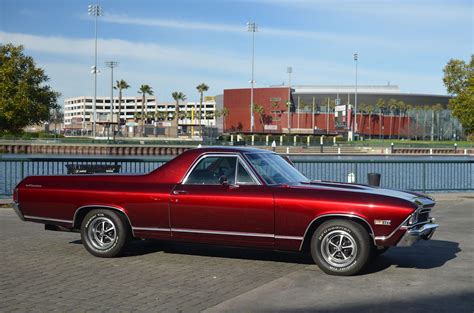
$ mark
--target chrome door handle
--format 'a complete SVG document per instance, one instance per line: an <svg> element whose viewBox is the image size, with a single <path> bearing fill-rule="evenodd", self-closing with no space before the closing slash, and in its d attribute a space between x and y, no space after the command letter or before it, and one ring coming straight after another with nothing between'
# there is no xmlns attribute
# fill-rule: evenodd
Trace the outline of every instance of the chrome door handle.
<svg viewBox="0 0 474 313"><path fill-rule="evenodd" d="M178 195L182 194L180 195L184 194L188 194L188 192L184 190L174 190L173 193L174 195Z"/></svg>

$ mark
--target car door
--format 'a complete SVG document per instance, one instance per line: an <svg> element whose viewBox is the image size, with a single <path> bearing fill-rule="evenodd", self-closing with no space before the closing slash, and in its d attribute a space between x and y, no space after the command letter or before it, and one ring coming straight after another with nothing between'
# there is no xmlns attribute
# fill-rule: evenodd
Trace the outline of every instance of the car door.
<svg viewBox="0 0 474 313"><path fill-rule="evenodd" d="M270 189L259 181L245 162L239 155L231 154L223 154L221 155L204 155L199 159L183 181L174 188L170 197L170 221L173 237L178 239L220 244L231 244L267 247L273 247L274 241L274 204L273 195Z"/></svg>

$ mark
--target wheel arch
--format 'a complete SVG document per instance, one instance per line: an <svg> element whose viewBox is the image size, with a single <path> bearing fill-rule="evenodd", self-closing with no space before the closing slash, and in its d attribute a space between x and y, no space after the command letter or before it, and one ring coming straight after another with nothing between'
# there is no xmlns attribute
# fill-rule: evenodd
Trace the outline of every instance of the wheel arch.
<svg viewBox="0 0 474 313"><path fill-rule="evenodd" d="M110 210L118 213L125 219L128 229L134 238L134 234L131 222L128 216L123 208L105 205L96 204L94 205L88 205L82 206L76 209L74 214L73 221L73 229L80 229L83 220L88 213L93 210L97 209Z"/></svg>
<svg viewBox="0 0 474 313"><path fill-rule="evenodd" d="M368 221L364 218L360 216L352 214L342 214L344 213L339 214L327 214L319 216L315 218L308 224L299 249L301 251L309 251L310 244L311 242L311 238L315 230L323 223L330 220L340 219L352 221L357 223L364 227L369 234L372 239L374 246L375 244L375 238L374 240L375 235L372 227Z"/></svg>

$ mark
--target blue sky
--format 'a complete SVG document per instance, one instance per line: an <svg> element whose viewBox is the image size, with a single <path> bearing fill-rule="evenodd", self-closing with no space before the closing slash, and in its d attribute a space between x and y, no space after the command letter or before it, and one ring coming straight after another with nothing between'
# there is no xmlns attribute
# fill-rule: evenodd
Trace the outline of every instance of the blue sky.
<svg viewBox="0 0 474 313"><path fill-rule="evenodd" d="M434 0L396 1L263 0L247 1L138 0L134 1L115 0L98 2L105 11L98 24L99 50L98 63L101 73L98 78L98 95L110 96L110 72L103 62L113 60L121 63L114 73L114 79L125 79L131 86L125 95L136 95L140 84L151 84L160 101L170 101L172 91L183 91L191 102L199 97L195 87L203 81L210 86L209 95L221 94L225 88L248 87L251 76L251 34L246 31L246 21L255 21L259 27L255 42L255 78L257 87L280 84L287 81L286 66L293 66L292 83L299 85L315 85L354 84L355 76L354 51L359 54L359 85L397 84L403 92L445 94L442 69L450 58L468 59L473 51L473 22L474 10L472 1L438 1ZM50 84L65 97L92 95L94 81L89 69L93 62L93 18L87 15L88 1L67 0L0 0L0 42L24 44L27 54L34 57L38 65L44 68L51 79Z"/></svg>

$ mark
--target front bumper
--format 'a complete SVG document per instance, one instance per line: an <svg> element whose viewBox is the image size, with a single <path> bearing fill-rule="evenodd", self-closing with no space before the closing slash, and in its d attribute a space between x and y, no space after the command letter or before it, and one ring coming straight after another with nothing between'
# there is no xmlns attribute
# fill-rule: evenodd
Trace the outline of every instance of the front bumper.
<svg viewBox="0 0 474 313"><path fill-rule="evenodd" d="M13 208L18 217L23 221L25 221L25 219L22 212L21 211L19 205L19 203L14 202L13 204Z"/></svg>
<svg viewBox="0 0 474 313"><path fill-rule="evenodd" d="M420 225L416 225L407 229L405 233L400 240L396 246L410 246L421 239L426 240L430 240L433 235L435 231L439 225L434 223L431 219L430 222Z"/></svg>

